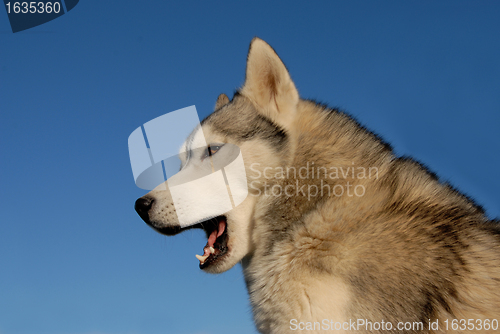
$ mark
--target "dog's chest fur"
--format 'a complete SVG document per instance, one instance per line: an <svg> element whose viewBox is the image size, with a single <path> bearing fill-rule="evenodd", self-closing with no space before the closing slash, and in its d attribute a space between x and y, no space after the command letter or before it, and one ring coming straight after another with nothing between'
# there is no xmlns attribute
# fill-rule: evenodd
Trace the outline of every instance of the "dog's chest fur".
<svg viewBox="0 0 500 334"><path fill-rule="evenodd" d="M294 321L316 323L318 329L324 319L341 323L346 321L350 294L348 286L341 278L333 273L334 267L330 264L339 262L337 255L342 256L342 248L333 235L326 234L314 228L316 216L293 217L293 210L289 210L287 214L278 210L273 210L257 219L253 235L258 238L256 250L242 261L243 269L257 327L261 333L289 333L295 325ZM318 224L321 229L325 228L325 224ZM296 222L289 225L285 222Z"/></svg>

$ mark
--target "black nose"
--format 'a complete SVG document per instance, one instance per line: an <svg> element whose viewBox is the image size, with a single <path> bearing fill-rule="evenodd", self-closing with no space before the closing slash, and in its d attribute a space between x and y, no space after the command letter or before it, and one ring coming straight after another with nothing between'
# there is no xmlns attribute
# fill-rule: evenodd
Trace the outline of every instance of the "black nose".
<svg viewBox="0 0 500 334"><path fill-rule="evenodd" d="M135 203L135 209L141 218L147 223L149 223L149 215L148 213L151 208L154 201L155 200L148 197L142 197L138 199L137 199Z"/></svg>

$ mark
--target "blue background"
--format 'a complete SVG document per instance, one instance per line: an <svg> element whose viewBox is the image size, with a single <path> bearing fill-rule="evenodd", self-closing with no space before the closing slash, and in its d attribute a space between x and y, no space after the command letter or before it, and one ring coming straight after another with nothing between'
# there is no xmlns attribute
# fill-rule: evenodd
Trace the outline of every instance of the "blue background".
<svg viewBox="0 0 500 334"><path fill-rule="evenodd" d="M145 193L134 185L127 149L127 136L140 125L164 113L195 104L202 117L211 112L219 93L231 94L243 83L247 50L251 38L258 35L272 45L287 65L302 97L315 99L346 110L394 145L397 154L412 155L483 205L490 217L500 216L500 183L498 174L500 143L500 5L493 1L330 2L324 5L293 1L228 3L153 1L100 1L86 0L62 17L27 31L12 34L6 12L0 9L0 206L0 334L37 333L63 334L166 333L186 334L217 333L255 333L240 266L218 276L201 273L194 255L201 252L206 240L201 231L192 231L170 238L159 235L145 225L133 209L134 200Z"/></svg>

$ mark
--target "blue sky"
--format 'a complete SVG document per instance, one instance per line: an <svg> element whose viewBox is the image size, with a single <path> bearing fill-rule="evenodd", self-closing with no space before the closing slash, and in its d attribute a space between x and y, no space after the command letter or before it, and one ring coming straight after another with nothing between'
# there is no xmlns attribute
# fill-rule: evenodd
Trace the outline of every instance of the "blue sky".
<svg viewBox="0 0 500 334"><path fill-rule="evenodd" d="M500 4L493 1L329 2L321 5L289 1L232 3L149 1L102 1L82 0L70 13L38 27L13 35L5 11L0 10L0 199L2 215L0 227L0 334L145 334L172 333L176 334L255 333L240 266L218 276L201 273L194 255L201 252L206 240L201 230L167 238L148 228L133 210L134 200L145 193L134 185L128 154L127 137L140 125L167 112L195 104L202 118L212 111L218 93L230 94L243 83L246 55L251 38L258 35L272 45L287 65L302 97L315 99L346 110L394 145L397 154L413 156L483 205L490 217L500 216L498 167L500 163Z"/></svg>

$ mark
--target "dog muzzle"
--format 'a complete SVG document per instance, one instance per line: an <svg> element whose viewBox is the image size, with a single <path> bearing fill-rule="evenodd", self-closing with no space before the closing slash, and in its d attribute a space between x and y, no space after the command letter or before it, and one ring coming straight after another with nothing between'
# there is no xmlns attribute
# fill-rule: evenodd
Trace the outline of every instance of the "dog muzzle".
<svg viewBox="0 0 500 334"><path fill-rule="evenodd" d="M242 155L238 146L227 143L207 143L203 133L195 106L190 106L158 117L146 123L134 130L128 139L129 152L132 170L136 185L141 189L160 191L168 191L175 209L180 227L190 226L207 219L223 215L240 204L248 195L247 179Z"/></svg>

